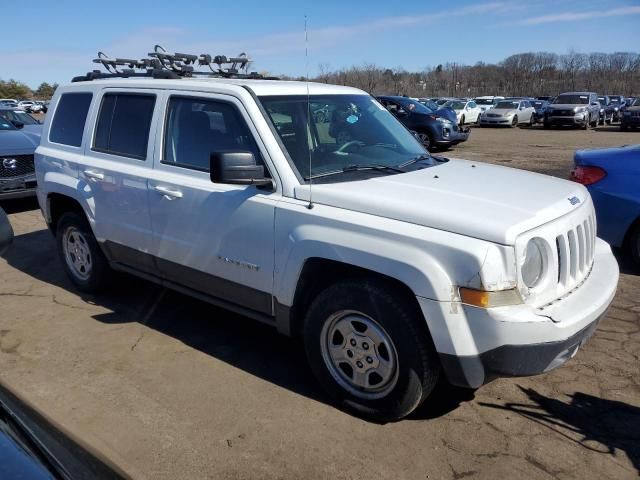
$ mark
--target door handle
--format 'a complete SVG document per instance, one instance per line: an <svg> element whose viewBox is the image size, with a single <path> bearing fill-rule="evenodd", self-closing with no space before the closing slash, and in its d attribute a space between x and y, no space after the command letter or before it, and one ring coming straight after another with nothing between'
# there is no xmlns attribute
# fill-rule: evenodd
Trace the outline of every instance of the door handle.
<svg viewBox="0 0 640 480"><path fill-rule="evenodd" d="M93 181L102 181L105 179L105 175L103 173L96 171L88 169L83 171L86 177Z"/></svg>
<svg viewBox="0 0 640 480"><path fill-rule="evenodd" d="M168 187L158 185L153 187L155 191L163 195L166 200L172 200L182 198L183 195L181 191L172 189Z"/></svg>

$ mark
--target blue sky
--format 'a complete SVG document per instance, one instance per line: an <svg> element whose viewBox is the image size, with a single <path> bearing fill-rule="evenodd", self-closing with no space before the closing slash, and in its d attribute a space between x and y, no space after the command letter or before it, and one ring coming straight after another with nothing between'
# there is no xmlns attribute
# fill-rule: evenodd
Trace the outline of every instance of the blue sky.
<svg viewBox="0 0 640 480"><path fill-rule="evenodd" d="M253 69L278 74L305 75L304 16L308 16L310 53L309 67L312 76L320 63L327 63L333 69L369 62L383 66L419 70L427 66L454 61L459 63L496 62L511 54L529 51L547 51L565 53L572 49L581 52L640 51L640 0L585 0L421 1L275 0L222 2L182 0L112 0L103 2L52 0L6 1L0 9L3 41L0 45L0 79L15 78L35 87L42 81L67 82L73 76L95 68L91 61L101 49L113 57L143 57L157 42L174 51L233 55L245 50L255 61Z"/></svg>

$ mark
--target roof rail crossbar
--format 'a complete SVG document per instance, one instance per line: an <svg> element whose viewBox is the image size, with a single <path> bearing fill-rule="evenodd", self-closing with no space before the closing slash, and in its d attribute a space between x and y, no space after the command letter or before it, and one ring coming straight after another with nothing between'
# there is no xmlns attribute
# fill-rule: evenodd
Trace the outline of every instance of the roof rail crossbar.
<svg viewBox="0 0 640 480"><path fill-rule="evenodd" d="M137 59L123 58L111 58L103 52L98 52L98 57L92 62L100 64L105 68L106 72L94 71L82 76L76 77L71 81L86 81L100 78L131 77L176 78L206 75L211 77L260 79L268 79L257 72L247 72L251 61L245 52L233 57L228 57L224 55L194 54L170 52L160 45L155 45L153 51L148 54L148 58ZM210 72L196 70L196 67L204 67L208 67ZM142 69L146 72L135 72ZM272 80L278 77L267 77Z"/></svg>

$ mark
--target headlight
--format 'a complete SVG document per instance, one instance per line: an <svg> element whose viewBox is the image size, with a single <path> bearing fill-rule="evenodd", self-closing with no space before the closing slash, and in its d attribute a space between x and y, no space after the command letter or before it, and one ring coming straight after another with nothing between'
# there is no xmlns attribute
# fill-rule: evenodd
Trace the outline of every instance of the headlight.
<svg viewBox="0 0 640 480"><path fill-rule="evenodd" d="M574 108L574 110L577 114L578 113L585 112L586 111L586 107L578 107Z"/></svg>
<svg viewBox="0 0 640 480"><path fill-rule="evenodd" d="M600 110L600 113L603 113L604 111L604 110L602 107Z"/></svg>
<svg viewBox="0 0 640 480"><path fill-rule="evenodd" d="M614 107L614 111L616 111L616 112L620 109L618 107Z"/></svg>
<svg viewBox="0 0 640 480"><path fill-rule="evenodd" d="M442 124L446 126L447 126L453 123L449 120L445 118L441 117L437 117L436 120Z"/></svg>
<svg viewBox="0 0 640 480"><path fill-rule="evenodd" d="M508 112L502 115L505 117L509 117L514 116L515 112Z"/></svg>
<svg viewBox="0 0 640 480"><path fill-rule="evenodd" d="M543 276L545 263L544 258L544 247L539 239L532 239L527 244L521 263L521 275L525 285L529 288L534 288L539 282Z"/></svg>

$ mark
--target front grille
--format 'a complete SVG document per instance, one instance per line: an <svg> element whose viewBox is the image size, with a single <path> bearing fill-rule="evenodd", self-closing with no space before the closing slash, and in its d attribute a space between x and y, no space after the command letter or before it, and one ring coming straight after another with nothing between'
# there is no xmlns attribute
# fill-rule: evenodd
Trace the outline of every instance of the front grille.
<svg viewBox="0 0 640 480"><path fill-rule="evenodd" d="M485 116L494 118L501 117L501 115L499 114L495 114L489 113Z"/></svg>
<svg viewBox="0 0 640 480"><path fill-rule="evenodd" d="M574 115L574 111L572 110L554 110L552 113L552 115L559 116L572 116Z"/></svg>
<svg viewBox="0 0 640 480"><path fill-rule="evenodd" d="M556 237L556 245L558 257L558 283L564 291L570 290L579 284L586 276L590 270L593 262L596 236L596 224L594 215L590 214L587 218L565 233Z"/></svg>
<svg viewBox="0 0 640 480"><path fill-rule="evenodd" d="M34 162L34 155L13 155L11 156L0 156L0 179L15 178L29 175L35 173Z"/></svg>

